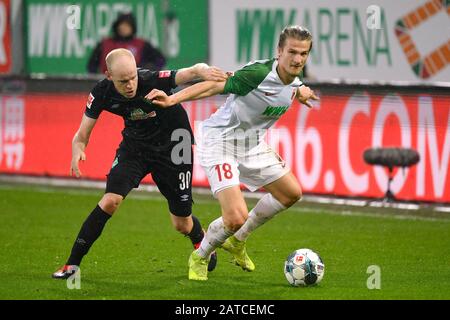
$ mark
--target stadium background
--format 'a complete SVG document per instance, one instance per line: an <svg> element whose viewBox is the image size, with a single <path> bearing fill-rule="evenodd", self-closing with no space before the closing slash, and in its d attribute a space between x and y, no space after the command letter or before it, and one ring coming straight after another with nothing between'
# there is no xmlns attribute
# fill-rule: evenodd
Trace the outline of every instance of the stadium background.
<svg viewBox="0 0 450 320"><path fill-rule="evenodd" d="M268 140L288 162L301 182L306 193L346 196L379 197L386 191L387 171L379 167L370 167L363 161L362 154L366 148L394 146L415 148L420 154L420 163L409 169L396 171L391 189L399 199L439 202L450 202L450 175L448 171L450 154L450 132L449 83L450 41L446 32L435 32L443 27L448 29L449 6L447 1L406 1L401 5L387 1L378 1L375 9L370 7L371 1L315 1L276 1L180 1L78 1L79 12L70 9L67 1L28 0L24 1L1 1L2 15L2 42L0 114L0 173L67 177L71 136L77 128L89 90L98 79L86 75L85 66L90 53L97 41L109 34L111 24L118 12L132 10L137 18L138 34L162 49L168 58L167 69L174 69L205 61L228 70L235 70L250 60L271 57L276 47L277 35L284 25L291 23L304 24L314 34L314 47L308 65L310 78L305 81L320 94L321 100L312 111L299 107L291 108L269 135ZM120 138L121 121L105 114L94 134L88 153L92 160L83 167L86 179L104 179L112 159L114 149ZM220 97L185 104L193 125L209 116L223 102ZM194 186L207 186L207 180L201 169L196 167L193 179ZM75 23L72 30L65 25L69 20Z"/></svg>
<svg viewBox="0 0 450 320"><path fill-rule="evenodd" d="M0 180L1 254L6 260L0 267L3 298L41 298L259 299L358 299L449 298L449 247L448 216L450 200L450 29L448 0L357 1L188 0L126 1L0 0ZM92 185L104 187L104 179L110 168L123 124L119 118L103 113L92 135L87 151L87 161L80 166L84 176L82 181L69 177L72 138L79 125L90 90L102 76L86 75L85 68L87 59L96 42L109 33L111 24L118 12L129 10L136 15L139 35L161 48L168 59L167 69L182 68L201 61L234 71L249 60L272 57L276 47L277 36L285 25L293 23L308 26L314 37L314 46L308 65L309 76L305 81L321 98L312 110L295 104L269 133L267 139L286 160L302 184L306 201L277 218L252 237L249 248L262 272L250 276L231 273L235 270L221 265L210 280L214 288L204 287L200 290L186 280L184 266L190 249L170 227L165 204L157 194L130 196L106 233L83 263L85 280L82 292L71 292L48 281L50 273L61 265L85 216L100 197L101 190L81 191L14 186L14 181L37 181L41 184L55 185L56 180L74 187ZM363 153L368 147L411 147L420 153L420 163L408 169L395 169L392 190L399 200L418 204L416 214L393 212L381 205L368 212L359 204L356 213L353 208L333 206L343 198L380 199L386 190L388 170L364 163ZM319 249L329 269L322 287L307 291L286 291L280 265L289 252L301 245ZM184 104L194 128L220 106L225 97L219 96ZM370 293L365 286L367 266L376 263L383 267L383 291ZM196 194L196 209L204 224L216 218L219 209L215 203ZM195 165L193 179L196 192L209 194L208 182L201 168ZM317 208L308 201L308 196L338 200ZM439 215L432 208L437 204L445 211ZM79 21L74 8L70 5L79 5ZM145 181L151 190L152 182L149 176Z"/></svg>

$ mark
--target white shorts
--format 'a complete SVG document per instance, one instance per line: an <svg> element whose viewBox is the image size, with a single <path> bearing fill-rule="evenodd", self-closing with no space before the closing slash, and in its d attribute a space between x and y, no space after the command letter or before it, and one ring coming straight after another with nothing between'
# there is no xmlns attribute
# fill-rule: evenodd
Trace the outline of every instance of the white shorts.
<svg viewBox="0 0 450 320"><path fill-rule="evenodd" d="M216 152L219 150L200 150L200 153L207 153L207 157L199 155L200 164L205 171L208 178L211 189L214 195L221 190L243 183L250 191L254 192L262 187L279 179L290 171L281 157L275 152L264 142L262 142L244 154L238 155L234 152Z"/></svg>

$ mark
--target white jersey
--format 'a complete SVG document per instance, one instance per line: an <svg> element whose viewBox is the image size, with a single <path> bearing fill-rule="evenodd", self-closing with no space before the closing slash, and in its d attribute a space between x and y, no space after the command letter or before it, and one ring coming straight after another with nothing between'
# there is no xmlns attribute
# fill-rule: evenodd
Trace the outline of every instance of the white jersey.
<svg viewBox="0 0 450 320"><path fill-rule="evenodd" d="M289 85L283 84L277 73L278 60L272 59L251 63L237 71L225 84L224 93L230 93L225 103L209 118L202 123L197 133L197 154L200 165L204 168L214 194L224 189L244 183L250 191L254 191L280 178L289 172L283 160L263 141L263 137L266 132L289 108L292 104L298 88L302 83L297 76Z"/></svg>
<svg viewBox="0 0 450 320"><path fill-rule="evenodd" d="M283 84L276 70L279 62L275 59L269 60L262 60L250 63L243 68L234 73L234 75L227 80L223 93L231 93L224 104L208 119L203 122L203 130L208 130L213 129L215 133L212 136L208 134L208 138L222 140L238 140L248 136L258 130L264 131L272 126L289 108L294 100L297 88L303 84L297 76L293 82L287 85Z"/></svg>

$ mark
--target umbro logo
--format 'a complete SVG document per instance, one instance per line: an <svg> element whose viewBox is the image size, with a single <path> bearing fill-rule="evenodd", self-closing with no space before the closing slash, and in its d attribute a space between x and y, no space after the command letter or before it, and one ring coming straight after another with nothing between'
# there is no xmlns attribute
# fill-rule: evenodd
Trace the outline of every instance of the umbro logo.
<svg viewBox="0 0 450 320"><path fill-rule="evenodd" d="M188 201L189 199L189 195L182 195L181 197L181 201Z"/></svg>

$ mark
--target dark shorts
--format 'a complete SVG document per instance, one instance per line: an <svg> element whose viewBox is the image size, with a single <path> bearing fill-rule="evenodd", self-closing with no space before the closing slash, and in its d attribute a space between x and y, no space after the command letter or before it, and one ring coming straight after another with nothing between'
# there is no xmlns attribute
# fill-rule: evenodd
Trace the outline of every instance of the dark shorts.
<svg viewBox="0 0 450 320"><path fill-rule="evenodd" d="M155 152L151 154L144 154L130 151L121 145L117 151L111 170L107 176L106 193L113 193L121 195L125 198L133 188L137 188L142 180L147 174L151 173L153 179L161 193L167 199L170 212L176 216L185 217L189 216L192 212L192 194L191 185L193 168L192 161L192 149L190 164L181 163L177 165L171 159L169 151L159 152Z"/></svg>

